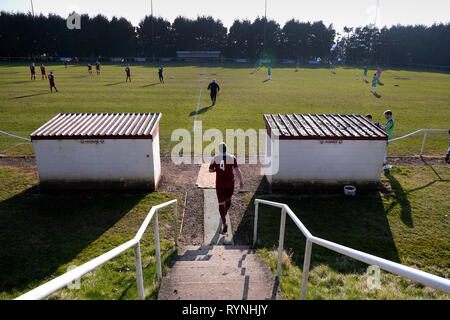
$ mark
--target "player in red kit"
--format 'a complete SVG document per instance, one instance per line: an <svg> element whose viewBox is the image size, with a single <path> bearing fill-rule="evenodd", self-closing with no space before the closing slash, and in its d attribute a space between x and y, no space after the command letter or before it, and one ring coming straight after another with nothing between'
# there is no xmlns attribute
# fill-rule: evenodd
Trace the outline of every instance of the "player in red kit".
<svg viewBox="0 0 450 320"><path fill-rule="evenodd" d="M45 76L45 79L47 79L46 70L44 65L42 63L40 67L42 78L43 81Z"/></svg>
<svg viewBox="0 0 450 320"><path fill-rule="evenodd" d="M92 74L92 65L90 64L86 65L88 66L88 70L89 74L93 75Z"/></svg>
<svg viewBox="0 0 450 320"><path fill-rule="evenodd" d="M30 65L31 79L32 81L33 79L36 80L36 75L35 77L36 72L35 67L35 63L33 63Z"/></svg>
<svg viewBox="0 0 450 320"><path fill-rule="evenodd" d="M67 68L68 63L67 59L64 59L64 64L66 70Z"/></svg>
<svg viewBox="0 0 450 320"><path fill-rule="evenodd" d="M55 83L54 76L52 72L50 72L49 76L48 74L48 78L50 85L50 89L52 93L52 88L55 88L55 91L58 92L57 87L56 89Z"/></svg>
<svg viewBox="0 0 450 320"><path fill-rule="evenodd" d="M97 75L100 75L100 63L98 60L96 63L96 67Z"/></svg>
<svg viewBox="0 0 450 320"><path fill-rule="evenodd" d="M231 200L234 190L234 184L235 182L233 168L236 173L240 181L240 188L243 189L244 185L243 178L236 158L232 155L226 153L226 147L225 143L220 143L219 148L220 154L216 155L212 160L209 167L209 172L216 172L216 192L219 204L219 210L222 222L222 229L221 234L225 234L227 231L226 216L228 211L231 206Z"/></svg>
<svg viewBox="0 0 450 320"><path fill-rule="evenodd" d="M126 68L125 67L126 77L126 83L128 80L129 79L131 83L130 68L128 64Z"/></svg>

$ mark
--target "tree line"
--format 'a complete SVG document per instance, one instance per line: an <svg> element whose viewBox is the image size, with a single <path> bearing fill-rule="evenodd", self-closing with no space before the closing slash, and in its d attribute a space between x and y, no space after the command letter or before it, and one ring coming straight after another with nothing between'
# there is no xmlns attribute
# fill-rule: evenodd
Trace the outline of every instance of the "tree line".
<svg viewBox="0 0 450 320"><path fill-rule="evenodd" d="M353 64L369 64L392 65L420 64L450 66L450 23L430 26L395 26L379 29L369 26L354 28L345 28L342 34L337 33L332 25L326 26L322 21L312 22L303 22L293 19L281 26L276 21L258 17L254 21L246 20L236 20L228 30L221 21L209 16L203 16L192 19L179 16L172 23L161 17L146 16L136 28L127 19L114 17L110 20L101 14L90 18L87 14L81 15L81 29L68 30L65 18L54 14L34 16L30 14L0 12L0 56L9 57L38 57L44 54L48 56L109 57L176 57L176 51L190 50L195 51L221 51L223 56L229 58L245 58L255 60L259 58L292 59L302 62L320 57L324 61L330 60Z"/></svg>

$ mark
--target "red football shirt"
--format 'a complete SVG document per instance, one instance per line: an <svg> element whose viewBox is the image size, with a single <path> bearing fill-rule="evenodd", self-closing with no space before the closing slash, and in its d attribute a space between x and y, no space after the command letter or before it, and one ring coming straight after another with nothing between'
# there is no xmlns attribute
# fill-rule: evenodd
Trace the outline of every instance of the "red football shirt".
<svg viewBox="0 0 450 320"><path fill-rule="evenodd" d="M234 174L233 169L239 166L235 156L224 153L226 154L220 154L215 156L212 160L209 168L215 172L216 172L216 189L234 188Z"/></svg>

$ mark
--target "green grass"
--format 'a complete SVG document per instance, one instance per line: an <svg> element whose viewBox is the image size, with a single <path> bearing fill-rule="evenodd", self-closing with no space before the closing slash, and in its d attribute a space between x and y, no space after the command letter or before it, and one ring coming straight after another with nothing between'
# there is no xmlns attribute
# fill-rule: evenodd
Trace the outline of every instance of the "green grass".
<svg viewBox="0 0 450 320"><path fill-rule="evenodd" d="M377 86L381 98L377 98L370 93L370 85L362 82L362 70L353 68L337 68L337 74L332 74L328 68L301 68L299 72L294 72L294 68L276 67L272 69L272 81L266 82L266 70L262 69L254 75L252 66L231 64L190 66L178 63L170 63L165 70L166 84L160 85L157 76L157 65L143 64L132 67L132 83L125 83L124 66L104 64L100 77L88 75L86 66L70 66L66 71L62 65L49 65L46 70L54 72L59 93L49 94L48 81L30 81L28 64L1 64L0 65L0 129L25 137L59 112L162 112L160 131L161 154L169 150L171 134L174 129L181 128L192 130L201 83L204 78L201 102L197 119L203 121L203 131L210 128L227 129L264 129L262 113L342 113L373 114L375 122L385 123L383 112L387 109L393 110L396 123L394 138L422 128L447 129L450 112L450 75L445 73L392 70L385 70L382 75L383 86ZM417 154L420 149L422 136L417 136L390 144L388 152L392 154ZM0 135L0 153L13 154L34 154L31 144L16 145L22 141ZM425 153L442 154L448 149L448 133L430 133L425 149ZM222 90L215 108L205 109L210 105L209 92L205 89L212 78L217 78Z"/></svg>
<svg viewBox="0 0 450 320"><path fill-rule="evenodd" d="M37 193L37 179L35 175L13 168L0 168L0 235L0 299L12 299L66 272L70 266L78 266L133 238L152 206L173 199L174 195L154 193L148 194L100 193L50 194ZM130 249L81 278L81 290L64 289L51 296L52 299L137 299L134 250ZM146 299L156 299L159 286L156 280L155 250L152 221L143 237L141 244ZM174 246L173 209L168 207L159 212L159 220L164 270L166 270L175 250Z"/></svg>
<svg viewBox="0 0 450 320"><path fill-rule="evenodd" d="M449 214L450 210L449 193L450 169L446 167L397 167L381 176L389 192L358 194L355 198L342 195L316 196L268 196L262 198L278 202L287 203L313 235L396 262L444 277L449 277L450 259ZM450 299L449 295L398 276L382 271L381 289L371 291L366 284L366 275L367 265L313 244L307 299ZM281 289L285 299L299 299L305 241L304 237L291 220L287 217L285 241L286 255L282 274ZM276 274L277 247L279 231L280 215L279 209L260 205L258 233L259 237L258 252ZM251 202L248 209L250 214L254 211L254 206Z"/></svg>

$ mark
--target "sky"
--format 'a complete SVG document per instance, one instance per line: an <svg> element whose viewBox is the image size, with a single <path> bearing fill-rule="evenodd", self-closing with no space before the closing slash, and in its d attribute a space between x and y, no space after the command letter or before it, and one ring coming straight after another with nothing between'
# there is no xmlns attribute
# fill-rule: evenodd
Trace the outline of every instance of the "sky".
<svg viewBox="0 0 450 320"><path fill-rule="evenodd" d="M436 22L450 23L450 0L379 0L378 12L376 15L377 0L267 0L267 17L276 21L282 26L292 18L302 21L315 21L322 20L327 26L332 23L339 32L345 26L354 27L367 25L374 22L377 15L376 27L390 26L398 24L408 25L413 24L431 25ZM35 14L44 13L42 14L55 13L64 17L74 11L81 14L86 13L92 16L100 13L111 19L114 16L127 18L136 27L143 17L151 12L151 0L132 0L124 1L102 0L0 0L0 10L11 12L31 12L31 1L33 5ZM264 16L265 0L224 0L220 1L202 0L153 0L153 10L155 16L160 16L172 22L176 17L181 15L190 18L195 18L202 15L209 15L221 20L225 27L229 28L235 19L248 19L252 21L259 16Z"/></svg>

